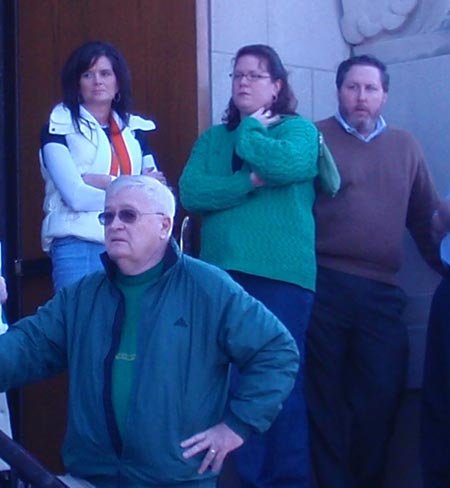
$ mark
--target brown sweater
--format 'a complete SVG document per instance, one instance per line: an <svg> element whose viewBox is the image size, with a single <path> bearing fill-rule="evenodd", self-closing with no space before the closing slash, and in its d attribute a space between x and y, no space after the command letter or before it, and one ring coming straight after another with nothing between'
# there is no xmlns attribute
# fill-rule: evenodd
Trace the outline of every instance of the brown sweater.
<svg viewBox="0 0 450 488"><path fill-rule="evenodd" d="M342 188L334 198L322 193L318 194L314 210L317 229L317 240L316 244L318 264L324 267L396 285L396 274L401 266L405 226L409 229L423 257L434 267L439 263L437 246L432 241L430 230L431 217L439 199L419 145L410 134L403 130L388 127L379 135L367 143L359 140L345 131L335 118L330 118L316 123L334 157L342 178Z"/></svg>

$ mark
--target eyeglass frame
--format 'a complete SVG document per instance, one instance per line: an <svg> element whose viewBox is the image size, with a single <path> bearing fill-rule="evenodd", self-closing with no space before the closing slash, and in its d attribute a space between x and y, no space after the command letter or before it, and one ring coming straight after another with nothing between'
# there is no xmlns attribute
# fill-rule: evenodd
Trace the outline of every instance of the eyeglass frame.
<svg viewBox="0 0 450 488"><path fill-rule="evenodd" d="M264 79L270 79L272 78L270 74L265 75L257 73L253 73L251 72L246 74L244 73L237 73L231 72L233 73L229 73L229 76L233 82L238 82L242 81L243 78L246 78L249 83L255 83Z"/></svg>
<svg viewBox="0 0 450 488"><path fill-rule="evenodd" d="M101 212L98 216L99 223L103 226L106 227L112 224L116 217L123 223L128 224L134 224L138 219L144 215L158 215L165 216L164 212L140 212L138 209L121 209L117 212L107 211ZM128 212L134 216L132 220L127 221L127 219L123 219L124 212L126 213ZM106 216L110 216L108 215L112 214L112 220L107 222Z"/></svg>

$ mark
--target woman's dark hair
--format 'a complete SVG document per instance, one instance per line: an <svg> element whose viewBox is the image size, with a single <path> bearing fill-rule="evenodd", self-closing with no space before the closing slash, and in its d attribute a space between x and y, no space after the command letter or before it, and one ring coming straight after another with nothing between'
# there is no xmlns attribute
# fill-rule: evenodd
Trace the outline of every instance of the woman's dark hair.
<svg viewBox="0 0 450 488"><path fill-rule="evenodd" d="M297 101L288 82L288 74L275 50L269 46L260 44L245 46L239 49L234 59L233 66L235 66L240 57L247 55L254 56L266 64L267 71L273 81L281 80L281 87L277 98L273 103L270 109L273 114L296 115L295 109L297 105ZM231 98L222 120L226 125L228 130L234 130L239 124L241 119L239 111Z"/></svg>
<svg viewBox="0 0 450 488"><path fill-rule="evenodd" d="M112 101L112 107L127 124L132 102L130 72L123 56L116 48L109 43L98 41L92 41L84 44L73 51L66 62L62 70L61 77L61 83L63 95L63 103L70 111L75 124L79 129L80 109L80 97L79 84L81 75L89 69L100 57L105 56L111 62L112 68L116 77L119 89L119 96Z"/></svg>
<svg viewBox="0 0 450 488"><path fill-rule="evenodd" d="M375 57L371 55L360 55L351 57L341 63L337 69L335 84L339 92L347 74L351 67L356 66L371 66L376 68L379 70L381 83L383 88L384 92L388 93L389 87L390 77L387 71L387 68L385 64Z"/></svg>

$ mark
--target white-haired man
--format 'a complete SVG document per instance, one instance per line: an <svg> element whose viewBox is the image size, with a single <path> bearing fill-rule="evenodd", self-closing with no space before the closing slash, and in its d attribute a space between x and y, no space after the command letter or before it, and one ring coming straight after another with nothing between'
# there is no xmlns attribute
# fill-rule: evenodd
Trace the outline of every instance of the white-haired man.
<svg viewBox="0 0 450 488"><path fill-rule="evenodd" d="M123 176L115 180L106 191L105 211L98 218L105 227L105 271L92 274L60 292L34 315L17 322L0 340L0 391L53 375L68 368L70 380L68 425L63 450L63 460L70 476L63 479L74 486L97 486L210 488L216 486L217 474L227 453L240 446L251 433L267 429L293 385L298 365L298 351L290 334L274 316L218 269L180 253L171 236L176 203L169 189L153 178L144 176ZM228 390L228 371L230 363L236 363L242 374L239 389L231 395Z"/></svg>

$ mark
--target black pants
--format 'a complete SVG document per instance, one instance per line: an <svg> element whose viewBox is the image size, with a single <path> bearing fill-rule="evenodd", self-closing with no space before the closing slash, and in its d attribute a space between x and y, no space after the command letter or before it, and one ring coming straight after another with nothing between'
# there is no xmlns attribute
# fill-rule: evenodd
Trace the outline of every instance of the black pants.
<svg viewBox="0 0 450 488"><path fill-rule="evenodd" d="M378 488L382 486L388 443L404 385L406 373L408 352L408 341L406 328L401 319L406 300L402 290L390 285L319 267L315 302L306 341L305 387L310 426L311 454L313 473L318 488Z"/></svg>
<svg viewBox="0 0 450 488"><path fill-rule="evenodd" d="M445 277L439 286L434 295L429 318L422 396L422 414L421 445L422 461L424 476L424 488L450 488L450 277Z"/></svg>

